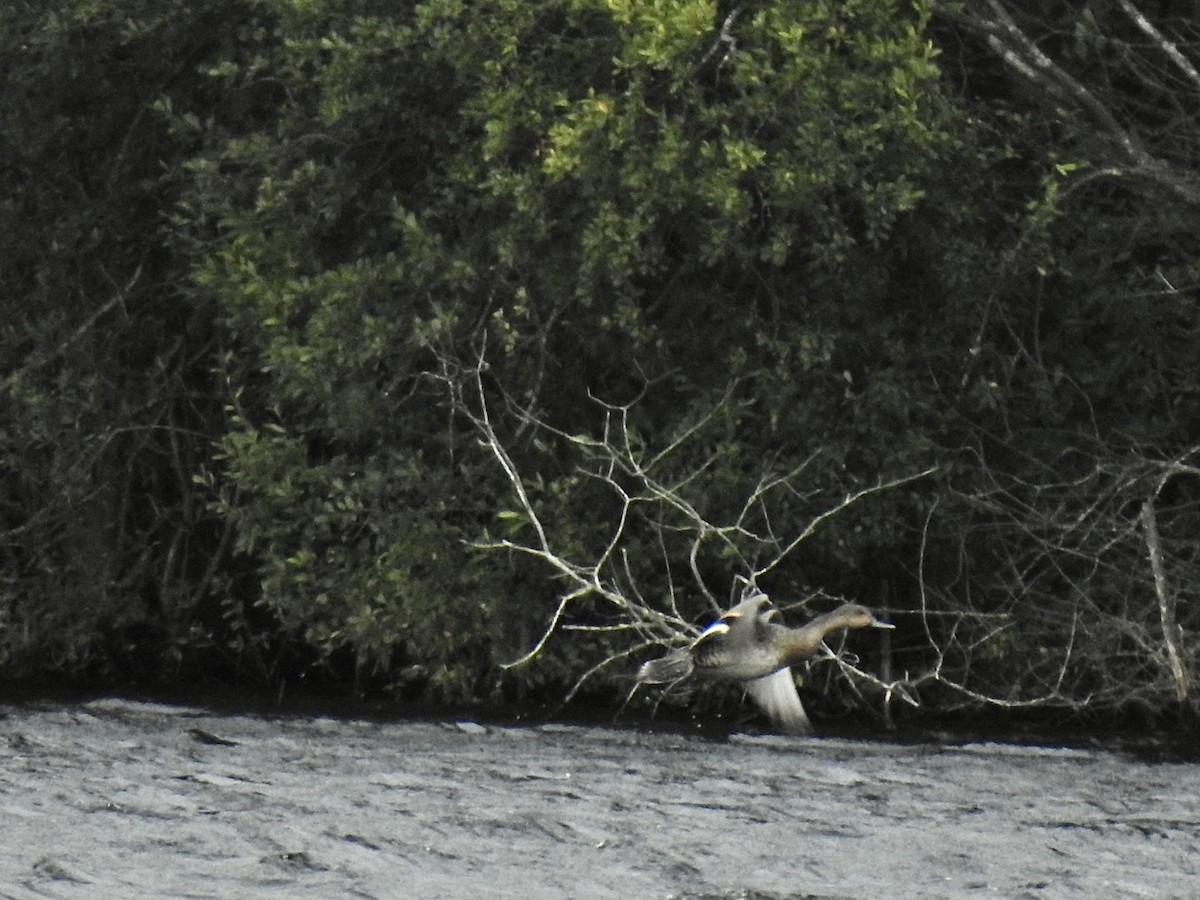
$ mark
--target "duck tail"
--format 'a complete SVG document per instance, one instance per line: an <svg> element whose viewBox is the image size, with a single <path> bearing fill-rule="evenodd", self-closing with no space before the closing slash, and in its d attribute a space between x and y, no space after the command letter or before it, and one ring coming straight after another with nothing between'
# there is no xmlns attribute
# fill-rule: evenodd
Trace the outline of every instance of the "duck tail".
<svg viewBox="0 0 1200 900"><path fill-rule="evenodd" d="M639 669L637 677L640 682L658 684L674 682L686 677L693 672L693 664L691 653L686 649L677 649L671 651L663 657L645 662Z"/></svg>

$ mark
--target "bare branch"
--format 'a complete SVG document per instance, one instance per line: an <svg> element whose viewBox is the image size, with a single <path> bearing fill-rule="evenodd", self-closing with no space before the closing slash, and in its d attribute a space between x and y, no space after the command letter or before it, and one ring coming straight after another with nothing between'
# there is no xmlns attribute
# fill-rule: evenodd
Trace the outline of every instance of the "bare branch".
<svg viewBox="0 0 1200 900"><path fill-rule="evenodd" d="M1122 120L1117 107L1101 86L1086 84L1041 48L1017 22L1002 0L970 0L960 9L950 5L940 7L941 14L979 34L1002 61L1023 81L1029 84L1045 104L1057 112L1064 108L1077 110L1093 124L1096 135L1116 149L1116 157L1098 160L1091 177L1107 176L1136 178L1153 183L1190 206L1200 205L1200 187L1190 167L1183 163L1169 161L1171 155L1156 155L1147 147L1156 146L1152 135L1140 134L1136 124ZM1200 85L1200 74L1174 43L1168 39L1128 0L1119 0L1122 9L1188 79ZM1165 83L1153 86L1166 95L1170 91Z"/></svg>
<svg viewBox="0 0 1200 900"><path fill-rule="evenodd" d="M492 417L489 398L504 397L501 386L485 381L488 366L482 346L469 369L459 369L444 359L441 376L451 392L456 409L471 422L479 442L497 464L515 500L514 530L505 536L480 538L471 545L480 550L520 554L539 561L562 584L556 600L531 647L502 666L508 670L536 659L556 635L594 635L622 645L580 675L568 698L596 673L655 646L677 646L691 642L699 631L693 618L681 608L674 572L685 562L692 582L715 612L725 607L707 586L701 571L714 555L743 570L746 585L775 570L826 522L865 498L929 475L934 468L855 490L813 515L794 537L777 534L773 521L782 521L788 504L817 505L818 491L801 488L816 453L783 474L767 472L752 483L727 522L714 520L700 510L705 498L705 475L720 462L717 454L695 454L706 430L734 398L733 385L706 411L683 424L657 446L644 444L630 423L634 404L617 405L591 398L602 414L599 436L568 432L533 417L525 405L505 405L529 436L553 437L576 455L578 475L600 484L615 503L610 524L591 549L575 547L568 551L546 522L531 489L534 482L523 474ZM653 595L642 592L630 553L651 541L657 546L668 590ZM583 621L572 618L572 609L586 598L599 598L610 610L597 618L594 604ZM873 679L884 692L914 703L904 683L883 683ZM854 667L862 684L875 678Z"/></svg>
<svg viewBox="0 0 1200 900"><path fill-rule="evenodd" d="M1163 35L1136 6L1129 0L1117 0L1118 4L1140 30L1153 40L1172 62L1196 87L1200 90L1200 73L1190 60L1181 52L1176 44Z"/></svg>
<svg viewBox="0 0 1200 900"><path fill-rule="evenodd" d="M1181 704L1187 700L1189 689L1189 680L1183 664L1179 644L1181 635L1176 620L1176 607L1175 598L1168 585L1163 558L1162 544L1158 529L1156 512L1153 498L1147 498L1142 505L1140 518L1142 523L1160 617L1164 642L1177 699Z"/></svg>
<svg viewBox="0 0 1200 900"><path fill-rule="evenodd" d="M768 564L757 569L754 574L755 579L767 574L779 564L805 540L812 536L824 522L867 496L891 489L930 475L937 471L937 465L917 473L888 481L879 483L846 496L842 501L813 518L801 533L791 540Z"/></svg>

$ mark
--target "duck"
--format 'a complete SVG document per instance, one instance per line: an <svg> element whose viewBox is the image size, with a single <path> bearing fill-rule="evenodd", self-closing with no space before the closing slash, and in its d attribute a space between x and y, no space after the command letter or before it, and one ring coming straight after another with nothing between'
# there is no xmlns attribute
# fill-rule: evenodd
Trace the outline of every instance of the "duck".
<svg viewBox="0 0 1200 900"><path fill-rule="evenodd" d="M801 703L790 668L819 654L827 635L839 630L871 627L893 629L891 624L880 620L864 605L848 603L816 618L799 628L790 628L774 621L779 613L766 594L755 590L709 625L688 647L678 648L659 658L643 663L636 676L640 683L655 684L672 683L691 676L710 681L740 683L758 706L779 730L789 735L809 735L814 730Z"/></svg>

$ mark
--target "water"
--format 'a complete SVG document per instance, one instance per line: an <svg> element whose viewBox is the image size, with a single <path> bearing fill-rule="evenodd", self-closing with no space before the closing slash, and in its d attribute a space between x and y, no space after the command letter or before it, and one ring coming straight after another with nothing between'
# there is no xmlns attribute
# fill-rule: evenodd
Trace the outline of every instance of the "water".
<svg viewBox="0 0 1200 900"><path fill-rule="evenodd" d="M1147 763L1114 752L989 744L943 745L741 736L722 739L583 726L498 727L466 722L375 721L220 714L202 709L108 700L89 703L0 707L0 898L255 897L486 898L714 898L1194 897L1200 885L1200 765L1185 762Z"/></svg>

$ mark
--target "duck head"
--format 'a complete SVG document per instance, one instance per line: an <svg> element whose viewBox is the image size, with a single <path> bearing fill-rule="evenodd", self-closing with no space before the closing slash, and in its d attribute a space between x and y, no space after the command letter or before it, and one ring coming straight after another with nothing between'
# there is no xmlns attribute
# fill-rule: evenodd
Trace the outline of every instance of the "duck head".
<svg viewBox="0 0 1200 900"><path fill-rule="evenodd" d="M885 629L895 629L892 623L885 622L877 618L870 609L859 604L847 604L834 613L849 628L862 628L869 627Z"/></svg>

